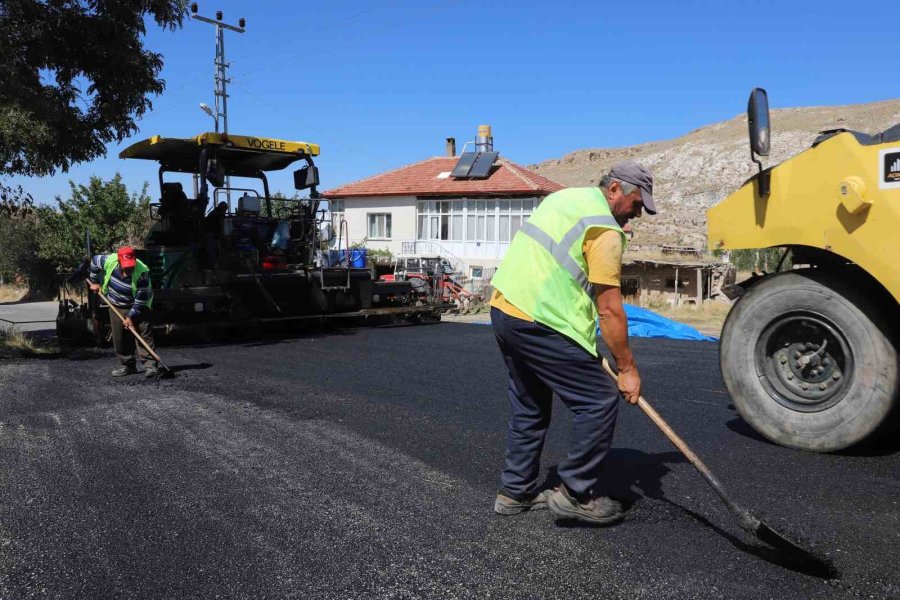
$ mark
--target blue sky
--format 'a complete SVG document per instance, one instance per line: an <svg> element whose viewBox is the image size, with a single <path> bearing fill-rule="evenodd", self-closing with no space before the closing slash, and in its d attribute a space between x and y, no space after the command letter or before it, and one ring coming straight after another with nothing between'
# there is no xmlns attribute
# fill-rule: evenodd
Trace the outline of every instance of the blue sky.
<svg viewBox="0 0 900 600"><path fill-rule="evenodd" d="M443 153L445 137L456 136L458 147L474 137L478 124L492 124L496 150L507 158L526 165L584 148L622 146L680 136L700 126L735 116L745 110L747 94L754 85L767 87L772 108L871 102L897 97L895 36L884 3L726 0L548 2L480 0L403 0L306 2L217 0L199 2L201 15L223 10L226 23L247 18L246 34L226 33L226 53L230 63L229 132L316 142L323 146L319 163L324 189ZM153 198L157 196L154 163L118 160L119 149L153 134L183 138L212 128L212 120L197 107L201 101L213 105L214 27L188 19L182 29L170 33L149 25L146 45L164 55L166 92L153 100L154 110L139 123L140 132L124 143L110 145L108 156L47 178L15 178L42 203L68 193L68 180L85 183L92 174L109 177L120 171L131 189L149 179ZM290 172L272 176L272 188L291 192Z"/></svg>

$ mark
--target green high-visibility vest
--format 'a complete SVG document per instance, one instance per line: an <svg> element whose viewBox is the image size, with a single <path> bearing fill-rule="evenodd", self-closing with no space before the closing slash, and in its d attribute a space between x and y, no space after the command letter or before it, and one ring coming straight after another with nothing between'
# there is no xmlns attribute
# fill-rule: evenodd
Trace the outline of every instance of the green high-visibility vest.
<svg viewBox="0 0 900 600"><path fill-rule="evenodd" d="M118 264L118 256L114 254L108 254L104 262L104 268L105 272L104 279L101 290L106 296L108 293L108 285L114 270ZM136 259L136 264L131 276L131 282L133 297L137 297L137 283L142 274L149 271L149 267L141 261ZM147 308L152 308L152 287L151 289L151 296L147 303Z"/></svg>
<svg viewBox="0 0 900 600"><path fill-rule="evenodd" d="M547 196L515 236L506 253L502 263L492 281L492 285L502 293L506 300L535 320L572 339L593 355L597 356L596 344L597 312L592 285L588 279L586 262L583 255L583 243L588 232L597 228L611 229L620 233L624 247L626 240L625 234L611 213L608 203L600 188L567 188Z"/></svg>

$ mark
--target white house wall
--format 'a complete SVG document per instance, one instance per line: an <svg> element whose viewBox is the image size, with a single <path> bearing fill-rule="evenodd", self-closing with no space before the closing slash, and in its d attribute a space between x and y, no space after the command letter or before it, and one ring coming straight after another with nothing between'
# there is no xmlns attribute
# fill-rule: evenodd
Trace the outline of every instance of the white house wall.
<svg viewBox="0 0 900 600"><path fill-rule="evenodd" d="M344 198L345 211L344 216L348 224L351 245L365 240L366 247L372 249L388 249L395 255L401 253L401 242L416 239L416 196L396 196L394 197ZM392 226L391 239L367 239L368 229L368 213L391 213Z"/></svg>
<svg viewBox="0 0 900 600"><path fill-rule="evenodd" d="M533 197L499 199L493 213L495 232L491 241L474 241L418 239L418 198L414 196L398 196L380 197L352 197L343 199L344 218L347 222L351 245L365 241L366 247L370 249L386 249L395 255L410 253L442 256L449 259L468 276L472 267L490 269L499 265L509 245L508 239L501 241L499 231L501 223L501 214L522 215L516 223L518 227L530 213L532 209L525 213L523 207L523 201L533 202L536 207L541 198ZM392 223L390 239L378 239L368 238L368 214L390 214ZM463 226L466 227L469 208L463 208L461 213L452 214L463 214ZM512 208L512 212L502 212L501 203L511 203L506 210ZM479 202L484 198L474 198L467 201ZM425 198L423 202L441 200ZM341 240L340 247L346 246L346 242ZM337 247L336 239L331 247ZM458 203L459 198L450 200Z"/></svg>

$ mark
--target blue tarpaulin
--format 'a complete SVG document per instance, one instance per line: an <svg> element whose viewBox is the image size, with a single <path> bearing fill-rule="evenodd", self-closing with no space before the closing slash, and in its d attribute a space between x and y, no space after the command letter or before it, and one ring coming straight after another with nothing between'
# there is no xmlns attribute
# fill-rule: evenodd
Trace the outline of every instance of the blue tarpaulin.
<svg viewBox="0 0 900 600"><path fill-rule="evenodd" d="M705 335L694 328L687 325L661 316L649 310L631 305L625 303L624 307L628 321L628 333L630 337L640 337L663 338L687 340L717 341L717 338Z"/></svg>
<svg viewBox="0 0 900 600"><path fill-rule="evenodd" d="M718 338L705 335L689 325L672 320L646 309L627 304L624 305L628 323L628 336L633 337L666 338L683 340L718 341ZM490 320L479 324L490 325Z"/></svg>

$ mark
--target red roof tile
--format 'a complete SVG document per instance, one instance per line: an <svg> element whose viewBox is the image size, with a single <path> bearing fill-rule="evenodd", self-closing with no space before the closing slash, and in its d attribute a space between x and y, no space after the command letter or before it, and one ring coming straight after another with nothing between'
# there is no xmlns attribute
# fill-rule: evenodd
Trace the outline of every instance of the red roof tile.
<svg viewBox="0 0 900 600"><path fill-rule="evenodd" d="M440 174L450 174L457 162L459 157L435 157L335 188L324 193L325 198L396 196L454 196L477 195L534 195L543 196L561 189L565 186L503 158L497 160L489 177L485 179L457 179L447 176L440 178Z"/></svg>

